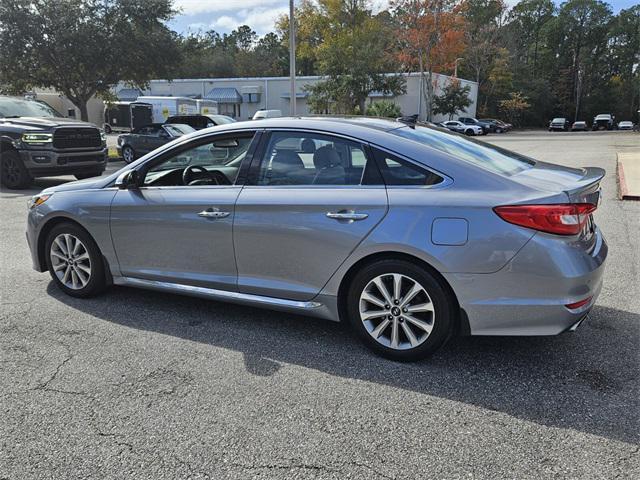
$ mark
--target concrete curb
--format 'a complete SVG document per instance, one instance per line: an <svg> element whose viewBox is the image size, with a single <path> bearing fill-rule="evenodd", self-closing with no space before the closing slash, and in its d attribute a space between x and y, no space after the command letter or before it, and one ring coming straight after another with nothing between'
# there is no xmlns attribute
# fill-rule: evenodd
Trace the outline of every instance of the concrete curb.
<svg viewBox="0 0 640 480"><path fill-rule="evenodd" d="M633 200L640 201L640 195L630 194L625 175L623 163L620 158L620 154L618 152L617 157L617 163L618 197L621 200Z"/></svg>

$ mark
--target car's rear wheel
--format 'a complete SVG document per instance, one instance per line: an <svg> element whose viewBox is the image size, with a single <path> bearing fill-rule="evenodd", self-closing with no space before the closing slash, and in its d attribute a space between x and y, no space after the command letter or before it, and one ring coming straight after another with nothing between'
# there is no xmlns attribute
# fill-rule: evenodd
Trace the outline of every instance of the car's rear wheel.
<svg viewBox="0 0 640 480"><path fill-rule="evenodd" d="M33 179L24 165L17 152L13 150L2 152L1 157L2 161L0 165L1 173L1 178L2 184L11 189L23 189L28 187L32 183Z"/></svg>
<svg viewBox="0 0 640 480"><path fill-rule="evenodd" d="M76 297L89 297L101 292L105 286L105 280L104 267L101 254L95 242L85 230L75 224L63 223L54 227L47 236L46 245L47 265L52 278L58 287L68 295Z"/></svg>
<svg viewBox="0 0 640 480"><path fill-rule="evenodd" d="M385 357L402 361L411 361L425 358L443 345L451 335L454 324L454 303L439 280L426 270L407 261L391 259L376 262L365 267L356 274L351 283L347 296L347 309L349 321L359 336L368 347Z"/></svg>
<svg viewBox="0 0 640 480"><path fill-rule="evenodd" d="M125 145L122 149L122 153L123 159L127 164L132 163L135 159L135 152L132 147L128 146L130 145Z"/></svg>

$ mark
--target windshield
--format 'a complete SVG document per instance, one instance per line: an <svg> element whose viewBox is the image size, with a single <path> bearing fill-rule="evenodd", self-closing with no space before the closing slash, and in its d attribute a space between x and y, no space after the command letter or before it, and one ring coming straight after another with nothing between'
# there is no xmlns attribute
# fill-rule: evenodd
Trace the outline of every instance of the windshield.
<svg viewBox="0 0 640 480"><path fill-rule="evenodd" d="M451 155L459 159L469 162L496 173L507 175L511 175L531 167L535 162L528 158L493 145L480 142L458 134L428 127L417 126L414 128L404 127L389 131L389 133L414 141Z"/></svg>
<svg viewBox="0 0 640 480"><path fill-rule="evenodd" d="M45 117L49 118L54 117L62 117L59 113L43 102L38 101L7 97L0 97L0 118L23 117Z"/></svg>
<svg viewBox="0 0 640 480"><path fill-rule="evenodd" d="M565 120L565 118L555 118L551 121L556 122L564 122Z"/></svg>
<svg viewBox="0 0 640 480"><path fill-rule="evenodd" d="M164 124L164 128L169 131L172 136L179 136L194 132L196 130L190 126L185 124Z"/></svg>

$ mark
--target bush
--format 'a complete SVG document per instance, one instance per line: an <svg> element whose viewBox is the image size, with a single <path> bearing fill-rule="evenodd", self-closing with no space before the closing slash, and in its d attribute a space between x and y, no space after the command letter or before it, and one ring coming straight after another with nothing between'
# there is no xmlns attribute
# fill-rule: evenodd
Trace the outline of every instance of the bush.
<svg viewBox="0 0 640 480"><path fill-rule="evenodd" d="M402 114L399 106L393 102L384 100L380 101L377 101L370 104L365 113L369 116L383 117L390 118L396 118L401 116Z"/></svg>

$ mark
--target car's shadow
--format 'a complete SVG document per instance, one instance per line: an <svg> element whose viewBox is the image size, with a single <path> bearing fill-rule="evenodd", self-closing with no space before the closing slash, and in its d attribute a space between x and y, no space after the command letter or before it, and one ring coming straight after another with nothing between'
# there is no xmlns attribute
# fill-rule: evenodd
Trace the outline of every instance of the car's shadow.
<svg viewBox="0 0 640 480"><path fill-rule="evenodd" d="M566 428L628 442L639 443L638 401L638 346L640 315L622 310L596 306L587 322L577 332L553 337L478 337L456 338L428 360L410 364L397 363L374 356L340 324L321 320L192 298L113 286L103 295L92 299L82 300L65 296L50 282L47 292L63 303L99 318L131 328L157 332L241 352L248 371L256 375L271 376L287 364L295 364L334 375L381 384L482 407L489 416L498 412L547 426Z"/></svg>

